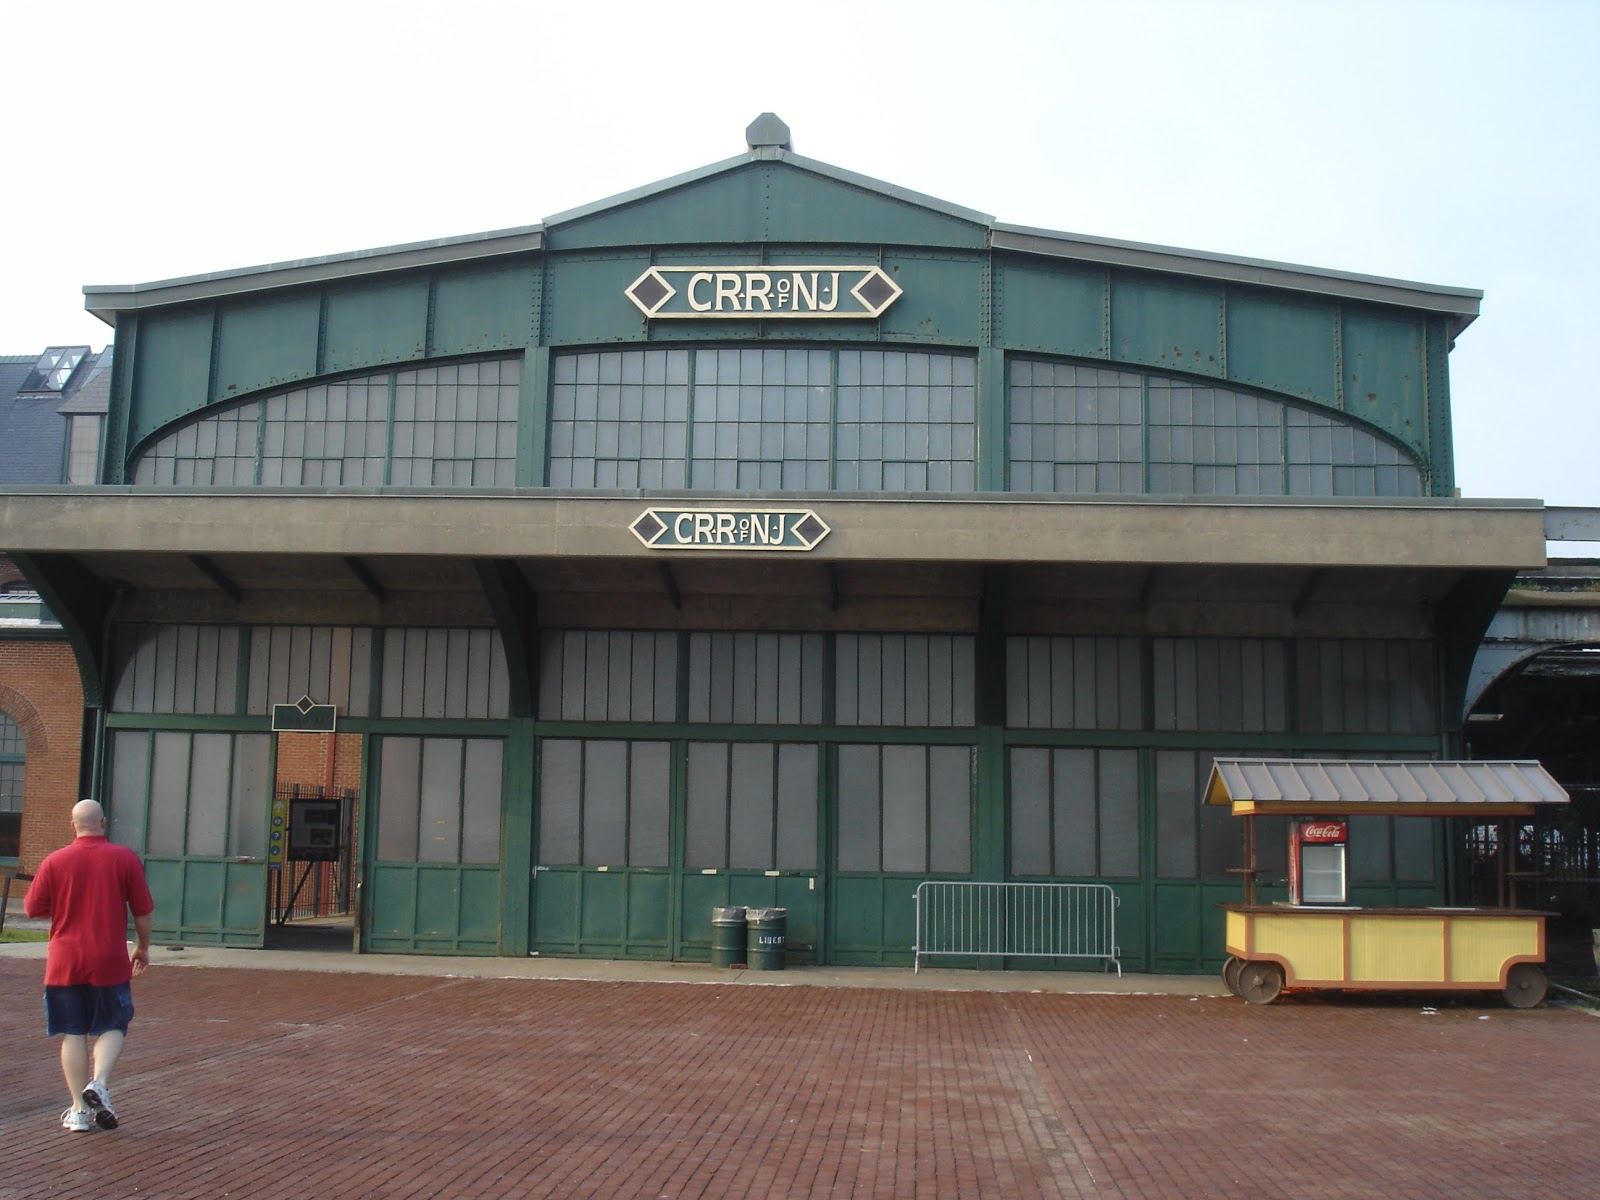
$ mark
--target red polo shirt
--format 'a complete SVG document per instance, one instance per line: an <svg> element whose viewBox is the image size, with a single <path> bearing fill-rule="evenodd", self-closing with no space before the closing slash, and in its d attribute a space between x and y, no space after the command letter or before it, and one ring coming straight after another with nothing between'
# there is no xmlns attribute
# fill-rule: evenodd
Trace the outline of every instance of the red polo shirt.
<svg viewBox="0 0 1600 1200"><path fill-rule="evenodd" d="M131 981L131 966L127 943L128 912L139 917L150 913L154 906L139 859L132 851L101 836L84 835L44 858L24 899L25 912L30 916L52 918L44 983L48 986L78 985L113 986Z"/></svg>

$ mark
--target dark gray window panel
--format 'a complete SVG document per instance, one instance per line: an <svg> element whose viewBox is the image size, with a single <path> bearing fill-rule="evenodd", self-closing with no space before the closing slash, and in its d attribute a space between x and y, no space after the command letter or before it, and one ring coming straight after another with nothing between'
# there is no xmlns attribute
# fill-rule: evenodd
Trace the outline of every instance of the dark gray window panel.
<svg viewBox="0 0 1600 1200"><path fill-rule="evenodd" d="M825 490L968 491L975 487L976 425L975 360L970 357L898 351L841 351L740 347L681 351L649 350L557 355L553 368L548 482L553 487L616 489L692 487L725 491Z"/></svg>
<svg viewBox="0 0 1600 1200"><path fill-rule="evenodd" d="M20 855L20 838L25 789L25 745L19 726L8 716L0 713L0 859L17 859Z"/></svg>
<svg viewBox="0 0 1600 1200"><path fill-rule="evenodd" d="M1236 753L1226 749L1199 750L1158 750L1155 754L1156 876L1163 879L1237 880L1229 871L1242 865L1242 830L1226 805L1207 805L1202 802L1203 790L1215 757ZM1283 817L1257 818L1258 864L1281 875L1285 865L1286 829Z"/></svg>
<svg viewBox="0 0 1600 1200"><path fill-rule="evenodd" d="M839 634L835 642L835 702L837 723L850 726L925 727L967 727L975 724L975 640L966 635Z"/></svg>
<svg viewBox="0 0 1600 1200"><path fill-rule="evenodd" d="M394 628L384 631L380 717L493 719L506 716L509 710L509 678L499 631L486 629Z"/></svg>
<svg viewBox="0 0 1600 1200"><path fill-rule="evenodd" d="M591 721L672 721L676 715L678 680L678 635L644 631L546 631L541 637L539 716L548 720Z"/></svg>
<svg viewBox="0 0 1600 1200"><path fill-rule="evenodd" d="M1370 431L1333 415L1227 388L1160 374L1013 358L1009 364L1009 488L1013 491L1083 494L1259 495L1408 497L1422 494L1422 475L1415 461L1402 449Z"/></svg>
<svg viewBox="0 0 1600 1200"><path fill-rule="evenodd" d="M193 486L400 486L469 488L514 486L521 360L511 358L406 369L291 389L199 417L159 437L144 450L131 471L134 484Z"/></svg>
<svg viewBox="0 0 1600 1200"><path fill-rule="evenodd" d="M1437 677L1433 646L1427 642L1359 640L1307 640L1296 643L1300 729L1312 733L1363 733L1409 735L1437 733Z"/></svg>
<svg viewBox="0 0 1600 1200"><path fill-rule="evenodd" d="M1011 871L1012 875L1090 878L1136 877L1140 872L1138 757L1136 750L1014 748L1010 760L1011 830Z"/></svg>
<svg viewBox="0 0 1600 1200"><path fill-rule="evenodd" d="M816 745L798 744L696 742L688 747L685 865L692 869L769 870L816 870L818 860L817 835L819 756Z"/></svg>
<svg viewBox="0 0 1600 1200"><path fill-rule="evenodd" d="M1261 639L1156 638L1152 648L1153 673L1152 688L1155 730L1166 731L1242 732L1282 732L1288 728L1287 644L1281 640Z"/></svg>
<svg viewBox="0 0 1600 1200"><path fill-rule="evenodd" d="M699 350L695 352L690 487L724 490L823 490L829 486L832 356L826 350L731 348Z"/></svg>
<svg viewBox="0 0 1600 1200"><path fill-rule="evenodd" d="M670 747L662 742L606 740L544 739L540 744L538 862L548 865L663 867L669 863Z"/></svg>
<svg viewBox="0 0 1600 1200"><path fill-rule="evenodd" d="M112 709L123 712L222 715L238 714L241 650L248 654L245 713L266 716L275 704L292 704L307 695L318 704L334 704L343 716L370 716L374 631L366 628L313 626L181 626L124 625L117 628ZM509 708L509 681L499 634L491 629L393 629L385 633L382 716L492 719L505 716Z"/></svg>
<svg viewBox="0 0 1600 1200"><path fill-rule="evenodd" d="M500 860L499 830L502 788L502 743L497 739L384 737L381 742L378 806L378 859L388 862L497 864Z"/></svg>
<svg viewBox="0 0 1600 1200"><path fill-rule="evenodd" d="M230 626L134 625L126 624L116 627L112 711L209 715L231 715L238 712L239 643L244 627Z"/></svg>
<svg viewBox="0 0 1600 1200"><path fill-rule="evenodd" d="M694 633L689 638L688 720L695 723L745 724L819 724L823 721L825 638L820 634L732 633Z"/></svg>
<svg viewBox="0 0 1600 1200"><path fill-rule="evenodd" d="M972 748L963 746L896 745L843 745L838 750L839 785L837 854L840 871L963 875L971 871Z"/></svg>
<svg viewBox="0 0 1600 1200"><path fill-rule="evenodd" d="M108 835L111 839L142 854L147 844L148 802L152 747L150 734L140 731L113 731L109 748L110 762L110 792L107 805Z"/></svg>
<svg viewBox="0 0 1600 1200"><path fill-rule="evenodd" d="M626 489L682 488L687 485L690 352L683 350L648 350L556 355L552 367L548 482L551 487Z"/></svg>
<svg viewBox="0 0 1600 1200"><path fill-rule="evenodd" d="M1014 728L1033 728L1130 730L1142 728L1142 676L1138 638L1018 636L1007 638L1007 721Z"/></svg>
<svg viewBox="0 0 1600 1200"><path fill-rule="evenodd" d="M264 858L272 786L269 771L272 737L267 734L116 731L111 744L110 792L107 805L110 837L140 853L159 857Z"/></svg>
<svg viewBox="0 0 1600 1200"><path fill-rule="evenodd" d="M381 742L378 811L377 859L390 862L411 862L416 861L420 811L422 738L384 737Z"/></svg>

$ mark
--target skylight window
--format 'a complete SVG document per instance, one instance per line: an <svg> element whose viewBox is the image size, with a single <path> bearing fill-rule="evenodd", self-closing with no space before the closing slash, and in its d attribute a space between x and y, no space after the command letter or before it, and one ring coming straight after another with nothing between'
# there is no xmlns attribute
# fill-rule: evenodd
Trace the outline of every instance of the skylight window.
<svg viewBox="0 0 1600 1200"><path fill-rule="evenodd" d="M39 359L20 391L25 392L59 392L63 390L79 365L90 351L88 346L49 347Z"/></svg>

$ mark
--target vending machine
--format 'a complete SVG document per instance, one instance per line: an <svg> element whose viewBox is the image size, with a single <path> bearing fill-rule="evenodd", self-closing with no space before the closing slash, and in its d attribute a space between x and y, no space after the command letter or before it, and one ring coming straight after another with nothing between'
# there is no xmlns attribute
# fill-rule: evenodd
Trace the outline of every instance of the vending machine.
<svg viewBox="0 0 1600 1200"><path fill-rule="evenodd" d="M1348 821L1341 819L1294 819L1289 824L1289 891L1291 904L1315 905L1319 904L1342 905L1348 903L1347 846Z"/></svg>

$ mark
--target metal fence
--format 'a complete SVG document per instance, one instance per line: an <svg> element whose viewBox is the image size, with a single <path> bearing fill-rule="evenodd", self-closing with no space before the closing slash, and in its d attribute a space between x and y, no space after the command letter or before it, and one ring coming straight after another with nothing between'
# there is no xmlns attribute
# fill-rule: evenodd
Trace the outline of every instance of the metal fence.
<svg viewBox="0 0 1600 1200"><path fill-rule="evenodd" d="M920 884L916 890L915 970L919 972L922 959L932 955L1099 959L1121 971L1114 919L1119 900L1109 885L930 881Z"/></svg>

